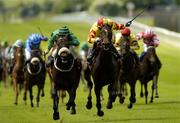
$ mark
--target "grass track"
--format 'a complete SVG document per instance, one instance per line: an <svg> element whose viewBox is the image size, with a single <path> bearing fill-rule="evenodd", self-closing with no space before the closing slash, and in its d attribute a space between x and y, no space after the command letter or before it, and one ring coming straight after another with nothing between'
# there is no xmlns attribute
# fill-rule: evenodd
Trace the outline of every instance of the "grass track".
<svg viewBox="0 0 180 123"><path fill-rule="evenodd" d="M127 97L124 105L120 105L117 99L112 110L108 110L105 108L107 100L107 91L105 87L104 89L105 99L102 103L102 107L105 114L104 117L100 117L96 116L95 97L93 91L93 106L92 110L87 110L85 106L87 100L86 98L88 93L83 91L83 85L81 84L79 86L76 99L77 113L76 115L70 115L68 111L65 110L65 104L61 103L59 108L61 117L61 121L53 121L52 116L53 112L52 105L52 101L49 94L50 88L48 78L45 86L45 97L40 100L40 108L33 107L35 108L30 108L29 97L27 101L29 103L25 106L22 100L22 93L21 93L18 106L13 106L14 98L14 94L11 86L6 90L0 82L0 123L126 123L124 122L133 123L179 123L180 121L180 71L179 73L180 67L180 48L178 49L163 43L164 38L160 36L161 44L157 50L157 54L158 54L163 64L163 67L160 73L159 82L159 93L160 97L159 99L155 99L153 104L145 105L145 99L139 97L139 81L136 86L137 86L136 93L137 101L132 110L127 109L127 105L129 101ZM25 40L28 35L33 32L38 32L37 27L41 27L42 31L46 36L50 36L51 32L55 29L65 24L63 23L49 23L42 21L35 21L31 22L27 22L23 24L0 24L0 39L9 39L11 42L18 38L21 38ZM85 41L90 27L90 25L79 23L67 23L67 25L81 41ZM36 99L36 87L34 87L34 103ZM45 42L42 46L44 50L48 46ZM149 83L149 96L151 92L150 89L151 83ZM67 97L65 101L66 103Z"/></svg>

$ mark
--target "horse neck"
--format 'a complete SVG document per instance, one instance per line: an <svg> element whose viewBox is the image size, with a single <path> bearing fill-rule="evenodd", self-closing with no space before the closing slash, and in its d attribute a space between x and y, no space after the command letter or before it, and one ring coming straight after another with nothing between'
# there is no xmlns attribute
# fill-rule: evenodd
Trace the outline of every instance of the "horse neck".
<svg viewBox="0 0 180 123"><path fill-rule="evenodd" d="M100 49L99 53L97 57L98 59L97 58L98 61L103 63L104 64L108 63L106 64L108 64L112 62L113 55L112 54L110 51L105 51L107 50Z"/></svg>
<svg viewBox="0 0 180 123"><path fill-rule="evenodd" d="M121 68L125 71L130 71L134 69L135 67L135 60L131 53L130 52L130 51L126 52L122 57L123 57L122 60L122 67Z"/></svg>
<svg viewBox="0 0 180 123"><path fill-rule="evenodd" d="M15 61L17 65L23 66L24 64L24 54L22 50L20 52L16 52L16 54Z"/></svg>

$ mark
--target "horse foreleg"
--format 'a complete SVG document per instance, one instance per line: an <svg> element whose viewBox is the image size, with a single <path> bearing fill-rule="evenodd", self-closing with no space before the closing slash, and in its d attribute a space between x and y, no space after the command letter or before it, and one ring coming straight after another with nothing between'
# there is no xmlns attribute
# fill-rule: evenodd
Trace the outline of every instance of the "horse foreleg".
<svg viewBox="0 0 180 123"><path fill-rule="evenodd" d="M71 111L70 113L72 114L76 114L76 109L75 108L76 104L75 103L76 93L76 89L71 89L73 90L68 91L69 95L69 99L68 104L71 108L72 106Z"/></svg>
<svg viewBox="0 0 180 123"><path fill-rule="evenodd" d="M144 96L143 91L143 84L144 83L140 82L141 86L140 95L140 97L143 97Z"/></svg>
<svg viewBox="0 0 180 123"><path fill-rule="evenodd" d="M158 79L159 73L153 77L153 80L155 92L155 98L159 98L158 89Z"/></svg>
<svg viewBox="0 0 180 123"><path fill-rule="evenodd" d="M60 119L59 113L58 110L59 98L57 92L57 91L53 86L52 90L53 104L53 108L54 112L53 115L53 119L56 120Z"/></svg>
<svg viewBox="0 0 180 123"><path fill-rule="evenodd" d="M92 107L92 94L91 96L92 92L93 84L91 80L90 75L89 76L85 74L85 79L86 79L88 83L87 82L88 88L88 93L89 91L88 96L88 101L86 105L87 110L88 109L91 109Z"/></svg>
<svg viewBox="0 0 180 123"><path fill-rule="evenodd" d="M34 107L33 100L33 93L32 95L33 91L32 93L32 87L29 88L29 93L31 105L31 107Z"/></svg>
<svg viewBox="0 0 180 123"><path fill-rule="evenodd" d="M145 99L146 105L148 102L148 95L147 84L149 83L144 83L145 95Z"/></svg>
<svg viewBox="0 0 180 123"><path fill-rule="evenodd" d="M100 90L103 88L100 88L95 85L95 89L96 101L96 106L98 111L97 112L98 117L99 116L103 116L104 114L104 113L101 109L102 105L101 107L100 93Z"/></svg>
<svg viewBox="0 0 180 123"><path fill-rule="evenodd" d="M27 92L28 86L27 88L27 83L25 83L25 87L23 99L26 105L27 96Z"/></svg>
<svg viewBox="0 0 180 123"><path fill-rule="evenodd" d="M13 86L15 94L15 100L14 104L17 105L18 103L18 86L17 82L15 78L13 78Z"/></svg>
<svg viewBox="0 0 180 123"><path fill-rule="evenodd" d="M38 86L38 91L36 99L37 103L37 105L35 106L39 107L40 97L41 88L39 87Z"/></svg>
<svg viewBox="0 0 180 123"><path fill-rule="evenodd" d="M109 95L107 104L106 108L109 109L111 109L113 107L112 103L114 102L116 98L116 94L113 94L112 86L111 83L108 87L108 91ZM102 91L102 89L100 92L101 95Z"/></svg>
<svg viewBox="0 0 180 123"><path fill-rule="evenodd" d="M130 97L129 101L130 99L130 105L129 103L128 107L130 110L133 106L133 103L137 102L136 101L135 95L136 97L135 88L135 82L136 84L135 80L134 83L133 81L131 85L130 83L130 93L131 93Z"/></svg>
<svg viewBox="0 0 180 123"><path fill-rule="evenodd" d="M119 101L122 105L124 103L125 97L124 93L125 89L124 91L124 85L125 83L120 82L120 93L119 95L120 99Z"/></svg>
<svg viewBox="0 0 180 123"><path fill-rule="evenodd" d="M44 97L45 96L44 91L44 87L40 90L42 90L41 97Z"/></svg>

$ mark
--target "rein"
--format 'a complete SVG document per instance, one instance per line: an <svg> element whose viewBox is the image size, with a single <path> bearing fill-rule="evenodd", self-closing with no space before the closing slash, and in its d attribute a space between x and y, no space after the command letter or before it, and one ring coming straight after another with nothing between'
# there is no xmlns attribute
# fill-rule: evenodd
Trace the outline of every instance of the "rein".
<svg viewBox="0 0 180 123"><path fill-rule="evenodd" d="M69 69L63 69L59 68L56 64L57 64L57 60L56 58L54 64L55 68L61 72L70 72L72 69L74 65L74 58L71 65Z"/></svg>
<svg viewBox="0 0 180 123"><path fill-rule="evenodd" d="M39 69L37 72L34 73L30 70L30 66L31 65L27 64L27 69L29 74L34 75L36 75L40 73L42 69L42 64L39 63L40 68Z"/></svg>

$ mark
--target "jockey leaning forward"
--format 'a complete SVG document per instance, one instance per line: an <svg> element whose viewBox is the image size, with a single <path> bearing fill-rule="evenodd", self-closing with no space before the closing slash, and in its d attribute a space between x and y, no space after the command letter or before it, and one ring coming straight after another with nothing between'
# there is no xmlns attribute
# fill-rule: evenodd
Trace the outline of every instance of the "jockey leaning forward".
<svg viewBox="0 0 180 123"><path fill-rule="evenodd" d="M48 58L47 67L51 66L52 65L57 54L57 51L56 46L58 42L56 41L60 38L67 38L67 44L66 44L67 46L70 50L74 57L75 58L77 58L77 52L75 48L78 46L79 46L80 43L76 36L71 32L67 26L63 26L62 28L56 29L56 30L52 32L51 36L48 41L48 51L46 53L50 52L50 56Z"/></svg>
<svg viewBox="0 0 180 123"><path fill-rule="evenodd" d="M126 25L122 24L119 24L110 19L106 18L100 18L98 21L93 24L89 32L88 37L88 42L91 44L93 44L93 46L89 51L87 58L88 63L91 65L95 56L97 55L97 52L96 47L98 43L99 43L101 39L99 38L101 33L101 29L103 25L109 25L111 27L112 31L115 30L120 30L125 28L125 26L131 26L127 24ZM117 60L120 56L116 49L114 48L116 47L112 47L111 50L111 51Z"/></svg>

